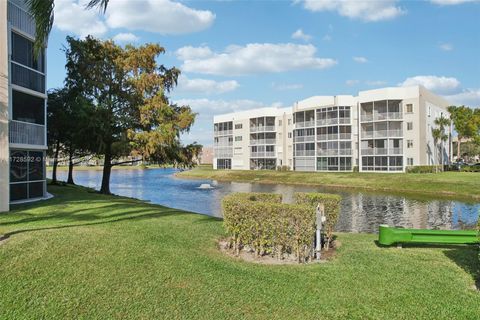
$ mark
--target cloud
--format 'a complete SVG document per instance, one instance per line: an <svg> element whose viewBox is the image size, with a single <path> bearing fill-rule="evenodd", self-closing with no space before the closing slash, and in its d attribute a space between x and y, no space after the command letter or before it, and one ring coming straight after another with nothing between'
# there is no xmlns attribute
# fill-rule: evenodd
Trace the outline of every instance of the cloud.
<svg viewBox="0 0 480 320"><path fill-rule="evenodd" d="M448 43L441 43L439 46L440 49L444 51L452 51L454 47L453 46L452 44Z"/></svg>
<svg viewBox="0 0 480 320"><path fill-rule="evenodd" d="M198 112L204 116L212 116L212 115L228 113L253 109L267 107L272 105L265 104L257 101L246 99L231 100L215 99L199 98L201 99L183 99L175 100L175 103L182 105L189 105L193 111Z"/></svg>
<svg viewBox="0 0 480 320"><path fill-rule="evenodd" d="M85 7L89 0L61 0L55 2L54 13L55 17L54 26L60 30L68 33L72 33L81 37L84 37L88 35L93 35L99 37L104 35L108 30L108 28L100 16L97 10L86 10Z"/></svg>
<svg viewBox="0 0 480 320"><path fill-rule="evenodd" d="M346 85L351 86L352 86L356 85L360 83L360 82L361 81L352 79L350 80L346 80Z"/></svg>
<svg viewBox="0 0 480 320"><path fill-rule="evenodd" d="M367 22L374 22L393 19L406 13L405 10L397 5L398 0L377 0L363 1L341 0L297 0L296 3L303 3L303 7L308 10L314 12L332 11L349 18L354 19L358 19Z"/></svg>
<svg viewBox="0 0 480 320"><path fill-rule="evenodd" d="M365 82L366 85L371 86L378 87L387 85L388 82L380 80L370 80Z"/></svg>
<svg viewBox="0 0 480 320"><path fill-rule="evenodd" d="M353 60L358 63L367 63L368 61L368 59L364 57L353 57Z"/></svg>
<svg viewBox="0 0 480 320"><path fill-rule="evenodd" d="M294 90L302 89L303 88L303 84L282 84L272 83L272 88L279 91Z"/></svg>
<svg viewBox="0 0 480 320"><path fill-rule="evenodd" d="M444 6L462 4L470 2L478 2L478 0L430 0L431 3Z"/></svg>
<svg viewBox="0 0 480 320"><path fill-rule="evenodd" d="M302 29L298 29L291 35L292 39L298 39L302 40L306 42L310 41L312 38L312 36L304 33Z"/></svg>
<svg viewBox="0 0 480 320"><path fill-rule="evenodd" d="M480 88L476 89L464 89L460 92L455 94L449 95L444 96L444 98L456 105L464 105L476 108L480 108Z"/></svg>
<svg viewBox="0 0 480 320"><path fill-rule="evenodd" d="M137 42L140 38L132 33L119 33L112 38L112 39L117 42L124 43L130 43Z"/></svg>
<svg viewBox="0 0 480 320"><path fill-rule="evenodd" d="M306 45L300 45L289 43L280 44L264 43L253 43L243 46L238 46L234 45L227 47L222 53L214 53L207 47L201 47L201 49L190 47L184 47L177 50L177 55L179 59L183 60L183 64L181 68L184 71L220 75L242 75L264 73L274 73L292 70L309 69L323 69L331 67L337 64L336 60L328 58L320 58L315 56L317 48L310 44ZM200 52L203 56L198 55Z"/></svg>
<svg viewBox="0 0 480 320"><path fill-rule="evenodd" d="M456 78L452 77L447 77L441 76L441 77L429 75L421 75L419 76L410 77L406 79L398 85L406 87L407 86L421 85L430 90L435 92L439 94L446 94L453 93L460 88L460 82Z"/></svg>
<svg viewBox="0 0 480 320"><path fill-rule="evenodd" d="M177 89L181 92L193 93L214 94L219 94L235 90L239 87L239 83L235 80L223 81L220 82L212 80L206 79L190 79L186 76L183 75L179 77L178 85Z"/></svg>
<svg viewBox="0 0 480 320"><path fill-rule="evenodd" d="M193 9L181 3L168 0L138 0L134 1L128 0L116 0L110 1L106 15L106 21L109 27L114 28L125 28L129 30L142 30L162 34L183 34L201 31L211 26L215 19L215 15L210 11Z"/></svg>

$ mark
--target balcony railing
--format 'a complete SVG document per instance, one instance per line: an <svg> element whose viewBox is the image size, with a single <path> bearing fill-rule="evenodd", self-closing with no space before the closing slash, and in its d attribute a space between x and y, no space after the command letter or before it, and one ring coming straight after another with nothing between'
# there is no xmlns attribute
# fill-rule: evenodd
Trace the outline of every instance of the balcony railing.
<svg viewBox="0 0 480 320"><path fill-rule="evenodd" d="M388 149L386 148L362 148L361 151L362 155L387 155L388 151Z"/></svg>
<svg viewBox="0 0 480 320"><path fill-rule="evenodd" d="M18 85L41 93L45 93L45 76L41 73L35 70L18 64L12 61L11 68L12 84Z"/></svg>
<svg viewBox="0 0 480 320"><path fill-rule="evenodd" d="M229 158L233 157L233 151L231 150L214 150L214 157L219 158Z"/></svg>
<svg viewBox="0 0 480 320"><path fill-rule="evenodd" d="M315 156L315 150L296 150L295 152L295 156Z"/></svg>
<svg viewBox="0 0 480 320"><path fill-rule="evenodd" d="M214 131L214 136L232 135L233 135L233 130L217 130L219 131Z"/></svg>
<svg viewBox="0 0 480 320"><path fill-rule="evenodd" d="M250 139L250 144L253 145L272 145L276 144L276 139Z"/></svg>
<svg viewBox="0 0 480 320"><path fill-rule="evenodd" d="M34 145L45 146L45 126L43 125L36 124L12 120L9 123L9 142L13 144L19 144Z"/></svg>
<svg viewBox="0 0 480 320"><path fill-rule="evenodd" d="M223 147L231 147L233 146L233 142L222 142L218 143L214 143L214 147L220 148Z"/></svg>
<svg viewBox="0 0 480 320"><path fill-rule="evenodd" d="M275 157L275 152L251 152L251 157L255 158L262 157Z"/></svg>
<svg viewBox="0 0 480 320"><path fill-rule="evenodd" d="M295 123L295 128L301 128L310 127L314 127L315 125L315 121L313 120L310 121L298 122Z"/></svg>
<svg viewBox="0 0 480 320"><path fill-rule="evenodd" d="M296 143L301 142L314 142L315 140L315 136L296 136L294 140Z"/></svg>
<svg viewBox="0 0 480 320"><path fill-rule="evenodd" d="M316 125L317 123L317 126L333 125L338 124L349 124L351 123L351 119L350 118L340 117L342 118L337 118L321 119L317 120Z"/></svg>
<svg viewBox="0 0 480 320"><path fill-rule="evenodd" d="M402 137L403 133L404 132L400 129L395 129L397 130L382 130L366 131L362 131L361 134L361 138L376 138L395 137Z"/></svg>
<svg viewBox="0 0 480 320"><path fill-rule="evenodd" d="M352 154L352 150L350 149L333 149L329 150L328 149L324 150L318 150L317 153L318 156L324 156L341 155L350 155Z"/></svg>
<svg viewBox="0 0 480 320"><path fill-rule="evenodd" d="M8 2L8 6L7 13L8 11L8 16L7 20L12 24L12 26L34 37L35 35L35 23L30 14L26 11L15 4L9 1Z"/></svg>
<svg viewBox="0 0 480 320"><path fill-rule="evenodd" d="M361 121L363 122L374 121L395 120L402 119L402 113L400 112L375 112L372 114L361 114Z"/></svg>
<svg viewBox="0 0 480 320"><path fill-rule="evenodd" d="M250 128L250 132L271 132L275 131L275 126L251 126Z"/></svg>
<svg viewBox="0 0 480 320"><path fill-rule="evenodd" d="M395 154L395 155L399 154L403 154L403 149L401 148L389 148L389 154Z"/></svg>

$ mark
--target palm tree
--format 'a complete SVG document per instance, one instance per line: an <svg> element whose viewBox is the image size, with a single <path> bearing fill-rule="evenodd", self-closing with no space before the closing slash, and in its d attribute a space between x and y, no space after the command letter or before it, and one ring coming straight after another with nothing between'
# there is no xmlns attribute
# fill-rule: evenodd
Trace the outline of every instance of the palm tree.
<svg viewBox="0 0 480 320"><path fill-rule="evenodd" d="M434 157L435 161L438 161L438 155L437 157L438 149L438 141L441 139L442 135L442 130L439 128L432 128L432 135L434 142ZM438 171L438 167L436 164L435 172L437 173Z"/></svg>
<svg viewBox="0 0 480 320"><path fill-rule="evenodd" d="M444 144L449 138L449 137L446 133L446 128L450 126L451 122L450 119L446 118L442 114L440 118L436 118L434 122L439 128L440 132L439 136L437 137L441 142L441 167L443 172L444 164L443 158L444 152ZM433 135L433 130L432 133Z"/></svg>
<svg viewBox="0 0 480 320"><path fill-rule="evenodd" d="M36 37L35 44L35 51L38 53L44 45L44 42L47 38L50 32L53 25L54 17L54 7L55 5L54 0L27 0L26 3L33 18L35 22ZM105 13L109 0L90 0L85 9L98 8Z"/></svg>

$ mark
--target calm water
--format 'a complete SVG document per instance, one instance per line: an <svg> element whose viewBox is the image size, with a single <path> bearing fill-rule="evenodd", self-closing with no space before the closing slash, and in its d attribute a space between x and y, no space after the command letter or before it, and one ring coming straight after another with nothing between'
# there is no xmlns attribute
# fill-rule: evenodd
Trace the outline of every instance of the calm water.
<svg viewBox="0 0 480 320"><path fill-rule="evenodd" d="M149 200L153 203L203 214L221 217L221 207L220 203L223 196L232 192L272 192L282 194L285 202L291 201L291 197L294 192L308 192L315 191L340 194L342 196L341 213L336 227L337 231L352 232L377 232L379 224L418 228L452 229L473 228L477 221L480 210L480 203L469 203L440 199L420 199L395 195L376 194L317 187L281 185L271 185L254 183L220 182L209 180L196 180L180 179L173 176L175 169L126 170L117 169L112 171L111 182L111 191L116 194L145 200ZM99 189L101 182L101 171L74 171L74 179L77 184ZM197 189L203 182L216 185L215 189ZM66 172L61 171L58 175L60 180L66 180Z"/></svg>

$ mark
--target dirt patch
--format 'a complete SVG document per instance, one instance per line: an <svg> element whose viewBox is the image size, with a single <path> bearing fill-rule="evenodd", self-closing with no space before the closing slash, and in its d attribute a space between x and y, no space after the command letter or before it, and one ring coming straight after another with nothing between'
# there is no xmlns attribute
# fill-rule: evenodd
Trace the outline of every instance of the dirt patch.
<svg viewBox="0 0 480 320"><path fill-rule="evenodd" d="M285 254L283 258L279 259L276 257L267 254L262 256L255 256L254 251L248 248L243 248L237 256L234 251L230 247L228 239L220 239L217 244L218 244L218 249L223 253L231 257L242 260L248 262L269 265L297 265L299 264L294 255ZM321 254L321 259L317 260L315 259L306 263L306 264L323 263L327 262L333 259L336 255L336 251L341 245L339 241L335 240L332 244L329 250L322 249Z"/></svg>
<svg viewBox="0 0 480 320"><path fill-rule="evenodd" d="M7 235L1 235L0 233L0 245L4 244L9 238L9 236Z"/></svg>

